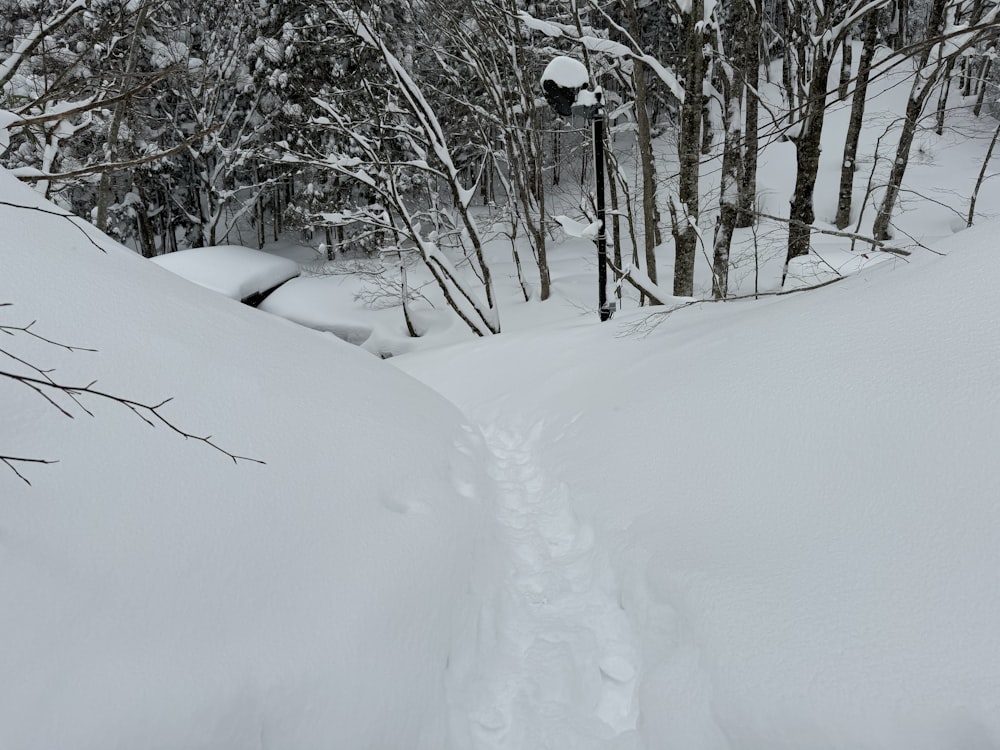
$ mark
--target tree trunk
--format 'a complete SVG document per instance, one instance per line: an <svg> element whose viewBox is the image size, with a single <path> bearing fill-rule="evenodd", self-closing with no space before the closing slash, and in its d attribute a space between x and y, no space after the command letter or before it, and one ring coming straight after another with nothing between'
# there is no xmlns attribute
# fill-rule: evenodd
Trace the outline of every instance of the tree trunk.
<svg viewBox="0 0 1000 750"><path fill-rule="evenodd" d="M720 213L715 233L713 253L713 295L716 299L725 298L728 294L728 274L731 243L738 212L737 204L741 167L741 87L734 81L728 81L725 87L730 93L726 105L727 111L720 193Z"/></svg>
<svg viewBox="0 0 1000 750"><path fill-rule="evenodd" d="M647 90L644 65L635 60L632 75L635 92L635 100L639 157L642 170L642 196L645 260L645 274L655 285L657 278L655 247L660 243L659 213L656 201L656 181L651 132L647 102ZM628 0L626 7L629 19L630 32L634 37L639 38L640 29L634 0Z"/></svg>
<svg viewBox="0 0 1000 750"><path fill-rule="evenodd" d="M800 132L795 140L797 169L795 187L790 203L789 230L785 272L789 262L794 258L808 254L810 247L811 226L815 219L814 206L814 190L820 158L821 136L826 112L826 86L831 65L831 61L825 57L823 50L817 48L807 102L803 103L804 109Z"/></svg>
<svg viewBox="0 0 1000 750"><path fill-rule="evenodd" d="M723 98L723 122L724 136L720 191L720 213L717 222L713 246L713 276L712 287L713 297L717 299L725 298L728 294L728 275L731 243L738 212L739 188L742 181L742 111L744 84L736 71L721 67L720 76ZM745 45L749 44L746 34L741 31L746 25L746 6L741 1L732 8L730 21L738 31L734 36L733 59L739 61L746 60ZM722 54L722 48L717 51Z"/></svg>
<svg viewBox="0 0 1000 750"><path fill-rule="evenodd" d="M976 203L981 186L986 177L987 168L1000 135L1000 123L995 130L983 162L970 200L970 204L967 221L967 227L972 227L974 220Z"/></svg>
<svg viewBox="0 0 1000 750"><path fill-rule="evenodd" d="M873 237L878 240L888 240L892 237L889 227L907 165L910 151L925 102L933 85L932 81L918 76L914 83L914 89L911 93L897 147L896 154L888 180L885 193L873 226ZM937 77L932 73L931 79Z"/></svg>
<svg viewBox="0 0 1000 750"><path fill-rule="evenodd" d="M744 23L746 38L744 45L744 59L741 66L746 85L743 169L739 187L738 208L736 227L750 227L754 222L758 152L758 125L759 103L757 93L759 82L761 31L761 8L756 3L745 10Z"/></svg>
<svg viewBox="0 0 1000 750"><path fill-rule="evenodd" d="M982 66L978 84L978 92L976 101L973 112L976 117L980 117L984 101L986 91L989 86L989 77L993 60L989 57L986 57Z"/></svg>
<svg viewBox="0 0 1000 750"><path fill-rule="evenodd" d="M674 295L679 296L693 296L694 282L694 267L698 238L696 227L699 213L699 189L701 146L702 106L702 89L705 68L703 52L701 21L704 11L704 0L692 0L690 12L685 16L685 66L684 87L685 99L680 108L679 159L679 177L678 198L683 216L675 218L673 231L675 242Z"/></svg>
<svg viewBox="0 0 1000 750"><path fill-rule="evenodd" d="M947 64L943 75L944 81L939 97L936 111L935 132L938 136L943 135L947 105L950 92L950 88L953 76L954 60L950 60Z"/></svg>
<svg viewBox="0 0 1000 750"><path fill-rule="evenodd" d="M865 110L868 83L877 39L878 25L878 13L872 13L867 20L864 34L862 50L853 97L850 119L845 142L835 223L838 229L844 229L850 222L854 175L856 168L857 149Z"/></svg>
<svg viewBox="0 0 1000 750"><path fill-rule="evenodd" d="M839 99L843 101L847 98L851 79L851 71L853 60L853 42L848 35L843 41L842 46L842 58L840 72L838 92Z"/></svg>

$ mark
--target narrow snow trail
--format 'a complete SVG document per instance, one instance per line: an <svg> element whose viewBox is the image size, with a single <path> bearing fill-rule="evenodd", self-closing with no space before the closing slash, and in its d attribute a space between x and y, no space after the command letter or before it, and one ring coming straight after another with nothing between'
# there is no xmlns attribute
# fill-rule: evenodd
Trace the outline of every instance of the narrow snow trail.
<svg viewBox="0 0 1000 750"><path fill-rule="evenodd" d="M452 663L451 690L457 718L453 725L456 746L475 750L585 750L589 748L632 750L640 747L637 726L637 648L628 619L620 604L618 581L592 526L574 514L566 486L539 464L537 450L546 428L539 422L526 427L489 424L482 429L492 460L490 472L496 484L496 528L492 555L484 556L476 573L482 604L474 632L460 657Z"/></svg>

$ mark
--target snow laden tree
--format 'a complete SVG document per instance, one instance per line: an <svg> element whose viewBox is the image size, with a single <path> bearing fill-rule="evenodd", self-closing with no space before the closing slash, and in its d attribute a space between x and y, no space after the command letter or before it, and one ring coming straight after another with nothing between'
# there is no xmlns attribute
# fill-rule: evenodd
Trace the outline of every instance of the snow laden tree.
<svg viewBox="0 0 1000 750"><path fill-rule="evenodd" d="M817 0L786 0L785 11L788 38L785 49L788 120L787 136L794 143L796 156L796 179L790 203L788 236L785 272L793 259L808 254L810 249L811 226L815 219L814 190L818 172L821 140L830 91L828 84L835 51L842 45L851 27L856 23L885 4L886 0L856 0L828 3Z"/></svg>
<svg viewBox="0 0 1000 750"><path fill-rule="evenodd" d="M240 173L248 135L256 117L242 60L246 10L217 0L190 8L181 3L143 1L125 4L100 0L69 3L44 2L13 4L6 30L13 40L3 64L4 106L15 114L7 123L14 136L4 158L5 166L24 167L19 174L71 210L90 217L102 230L139 247L146 256L176 249L179 231L188 245L214 242L224 213L235 198L237 183L249 182Z"/></svg>
<svg viewBox="0 0 1000 750"><path fill-rule="evenodd" d="M417 252L435 280L446 302L476 335L486 335L501 331L491 274L484 255L484 241L471 207L485 160L469 180L457 157L445 127L421 86L391 47L382 31L380 15L328 1L329 32L364 55L372 56L378 63L377 76L346 79L347 88L332 89L326 97L312 100L319 111L311 123L331 135L323 141L337 150L315 151L310 144L283 143L282 163L326 170L355 184L354 197L363 199L344 209L351 217L391 236L393 246L405 245ZM453 262L446 249L462 254L460 263Z"/></svg>
<svg viewBox="0 0 1000 750"><path fill-rule="evenodd" d="M245 53L255 35L253 20L241 7L218 0L212 0L191 11L178 6L172 35L149 42L159 60L179 70L148 116L157 121L166 139L186 143L183 153L184 181L167 196L186 227L188 245L216 245L236 223L252 212L263 187L253 174L251 157L261 136L269 131L270 123L262 106L269 89L256 85Z"/></svg>
<svg viewBox="0 0 1000 750"><path fill-rule="evenodd" d="M656 277L654 250L658 233L657 184L653 162L651 121L655 121L655 110L649 114L648 92L663 88L675 100L684 101L685 93L673 70L643 49L645 38L635 32L639 7L606 8L596 2L584 5L573 3L569 17L552 20L540 17L540 8L519 12L520 21L527 27L553 39L570 43L580 51L595 82L604 80L601 71L617 74L616 97L628 99L632 97L634 108L644 110L638 114L637 140L640 158L643 162L643 203L644 229L646 235L644 261L647 271L641 274L636 271L641 267L631 214L629 187L615 153L610 149L606 149L612 189L612 216L616 218L622 211L616 208L615 183L620 187L628 207L627 216L636 251L633 257L634 276L628 278L634 283L643 280L643 293L655 300L666 296L649 277L649 268ZM635 84L636 76L643 76L642 83ZM647 75L657 86L648 86ZM611 10L617 10L617 18L611 14ZM562 54L552 49L551 55Z"/></svg>
<svg viewBox="0 0 1000 750"><path fill-rule="evenodd" d="M258 6L257 35L250 48L249 59L253 71L254 85L267 92L260 105L269 128L256 139L259 158L253 162L254 181L265 188L258 197L252 220L260 247L268 240L267 222L274 238L289 230L299 230L306 239L318 230L325 234L321 248L329 261L339 252L364 252L376 247L375 234L347 217L337 221L338 209L356 197L357 184L326 169L286 164L275 158L274 143L288 143L302 152L333 152L343 147L332 131L310 127L309 119L315 108L313 96L327 101L342 82L364 80L378 76L376 59L331 36L330 31L331 12L326 5L305 0L278 0ZM412 27L407 9L392 3L391 24L397 51L406 59L413 48L408 28ZM358 104L346 97L341 103L350 117L357 114Z"/></svg>
<svg viewBox="0 0 1000 750"><path fill-rule="evenodd" d="M94 182L99 174L102 182L119 166L117 153L102 146L121 130L121 115L128 100L156 85L157 78L139 76L129 62L135 36L131 31L134 11L113 2L4 2L0 25L0 37L6 50L0 53L0 106L11 113L4 122L12 138L3 156L4 166L21 168L20 177L34 183L39 191L73 210L84 211L94 205ZM151 152L140 155L139 161L158 158L161 154Z"/></svg>
<svg viewBox="0 0 1000 750"><path fill-rule="evenodd" d="M530 285L524 277L522 258L516 243L517 226L523 226L529 239L538 281L538 298L543 301L551 295L551 280L548 262L545 201L546 175L544 124L546 115L539 105L530 71L540 68L539 53L530 42L530 33L517 20L518 9L516 0L498 0L494 2L468 3L469 16L464 24L452 26L456 31L456 58L461 61L461 67L449 66L453 86L460 86L463 80L473 81L481 93L473 114L490 164L483 176L500 183L512 230L512 250L526 299L530 296Z"/></svg>

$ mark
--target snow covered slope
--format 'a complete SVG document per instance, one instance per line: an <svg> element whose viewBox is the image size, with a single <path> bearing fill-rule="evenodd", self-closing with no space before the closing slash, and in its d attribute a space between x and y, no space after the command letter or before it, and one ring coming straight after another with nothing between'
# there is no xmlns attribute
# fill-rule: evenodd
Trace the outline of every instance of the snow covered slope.
<svg viewBox="0 0 1000 750"><path fill-rule="evenodd" d="M544 469L544 491L514 519L503 501L496 511L504 526L523 530L507 544L512 565L534 564L530 577L484 575L482 618L510 639L468 635L464 682L513 707L500 716L472 712L467 731L475 748L573 747L799 750L806 748L1000 748L1000 307L995 290L1000 267L994 222L957 235L945 245L947 258L922 253L910 264L882 265L827 288L787 297L694 306L658 320L635 313L601 326L587 324L515 335L392 360L457 402L494 434L499 477L508 484L532 473L508 458L510 445L532 445L529 467ZM621 607L631 624L631 642L622 626L597 626L587 638L552 635L552 620L586 610L598 594ZM587 706L601 741L559 744L581 724L576 711ZM564 662L533 661L532 653L555 638L573 658ZM549 534L541 552L525 552L525 533ZM489 603L525 599L525 586L541 611ZM520 730L535 740L524 744L509 740ZM526 726L519 711L548 723ZM627 710L607 713L610 696Z"/></svg>
<svg viewBox="0 0 1000 750"><path fill-rule="evenodd" d="M24 385L0 377L0 454L58 460L53 466L17 465L32 487L0 464L0 746L6 750L139 748L237 750L249 748L442 748L448 731L443 679L454 620L465 611L472 546L480 525L481 460L457 410L433 392L354 347L203 290L104 240L105 254L65 219L3 205L0 244L0 300L0 324L25 326L57 342L99 350L70 352L24 335L0 336L0 348L47 369L60 382L81 386L97 378L97 388L153 404L173 396L162 412L176 424L238 454L267 462L237 464L200 442L184 439L160 425L153 430L123 406L80 395L92 418L65 398L56 399L76 417L68 420ZM35 194L0 172L0 198L9 203L45 206ZM0 353L0 370L35 375L9 357Z"/></svg>

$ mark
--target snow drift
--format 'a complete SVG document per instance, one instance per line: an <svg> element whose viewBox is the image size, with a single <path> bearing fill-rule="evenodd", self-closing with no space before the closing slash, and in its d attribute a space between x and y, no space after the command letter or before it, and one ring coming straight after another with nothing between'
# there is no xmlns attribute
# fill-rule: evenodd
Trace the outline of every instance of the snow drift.
<svg viewBox="0 0 1000 750"><path fill-rule="evenodd" d="M100 237L103 253L69 220L4 205L0 285L0 322L26 326L55 341L98 350L70 352L20 334L2 337L1 348L47 370L60 382L81 386L95 379L104 390L153 404L172 396L163 414L184 429L267 464L235 463L202 443L181 438L160 424L153 430L123 406L80 396L93 417L61 398L76 419L67 419L25 386L3 378L0 454L59 460L54 466L20 466L32 487L0 465L0 746L6 750L144 748L442 748L448 730L443 678L454 620L465 612L467 574L480 521L481 459L458 411L430 390L352 346L202 290ZM8 175L0 173L0 195L10 203L52 208ZM2 370L26 372L3 354Z"/></svg>

